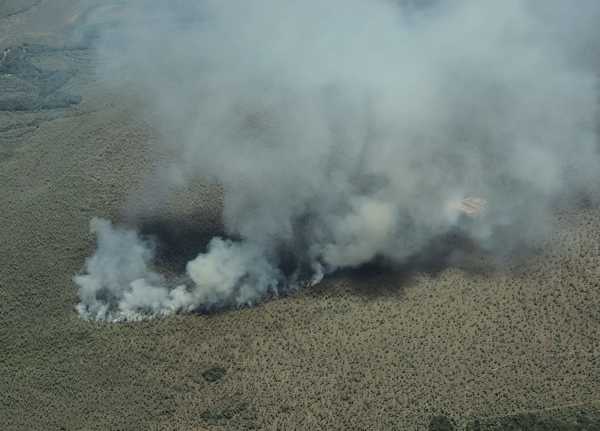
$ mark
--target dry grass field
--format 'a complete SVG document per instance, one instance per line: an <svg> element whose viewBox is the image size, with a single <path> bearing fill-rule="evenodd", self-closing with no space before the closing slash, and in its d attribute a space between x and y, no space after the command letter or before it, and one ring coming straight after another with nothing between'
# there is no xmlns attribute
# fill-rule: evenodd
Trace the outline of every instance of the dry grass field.
<svg viewBox="0 0 600 431"><path fill-rule="evenodd" d="M250 308L207 315L183 315L137 323L112 324L83 321L76 314L77 292L72 280L95 245L87 226L93 215L124 220L123 208L136 206L131 197L156 159L152 154L156 133L136 112L135 103L121 94L111 94L93 74L95 57L86 44L86 36L71 30L94 6L92 1L58 0L0 1L0 100L0 429L5 430L392 430L433 429L508 430L600 430L600 208L572 207L556 213L556 230L541 250L505 267L490 267L477 256L455 266L412 266L389 272L376 268L338 274L309 289ZM200 187L165 211L165 222L186 218L190 210L207 232L219 230L220 192Z"/></svg>

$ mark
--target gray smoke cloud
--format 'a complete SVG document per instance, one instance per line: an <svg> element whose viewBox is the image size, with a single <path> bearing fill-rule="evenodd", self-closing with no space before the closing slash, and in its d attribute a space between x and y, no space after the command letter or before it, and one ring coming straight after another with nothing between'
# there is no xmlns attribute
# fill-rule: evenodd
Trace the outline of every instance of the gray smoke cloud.
<svg viewBox="0 0 600 431"><path fill-rule="evenodd" d="M153 245L133 230L95 219L90 226L98 241L97 249L75 280L80 290L79 312L84 318L121 320L225 306L252 305L266 296L313 282L340 268L356 267L378 258L398 264L423 251L437 237L458 226L489 252L504 252L519 241L534 241L543 235L545 216L560 197L592 192L598 179L596 42L600 3L587 0L575 3L556 0L450 1L328 0L178 1L132 3L121 8L116 26L100 38L101 76L141 98L171 157L168 168L152 175L164 190L176 190L200 180L221 185L224 190L223 221L228 239L215 237L206 249L199 243L197 256L186 264L186 274L174 281L155 270ZM481 216L465 225L452 203L469 196L485 197L489 206ZM156 193L150 209L166 204L166 193Z"/></svg>

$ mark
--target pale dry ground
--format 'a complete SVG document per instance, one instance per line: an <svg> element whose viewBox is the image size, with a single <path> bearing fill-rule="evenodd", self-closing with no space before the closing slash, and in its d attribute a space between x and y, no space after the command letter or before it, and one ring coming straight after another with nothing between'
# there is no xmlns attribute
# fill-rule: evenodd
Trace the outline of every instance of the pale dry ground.
<svg viewBox="0 0 600 431"><path fill-rule="evenodd" d="M135 324L106 324L81 321L75 313L76 291L71 279L94 248L87 224L94 215L121 219L123 206L139 208L131 193L139 188L153 164L149 149L156 140L155 132L119 96L108 92L93 76L93 55L87 49L41 53L31 60L54 69L63 67L76 72L63 90L83 97L80 105L37 112L0 112L0 430L178 429L193 430L275 429L287 430L350 429L395 430L426 429L432 415L445 414L460 423L473 418L558 408L594 409L600 396L600 209L565 210L556 215L557 228L542 253L503 270L489 270L475 254L464 266L432 268L428 272L371 270L337 275L314 288L249 309L229 311L208 316L185 315ZM78 1L31 2L32 9L6 17L18 2L0 1L0 49L26 41L56 45L69 23L85 11L74 8ZM164 218L174 220L193 216L208 232L219 228L220 194L205 188L192 189L185 199L175 197Z"/></svg>

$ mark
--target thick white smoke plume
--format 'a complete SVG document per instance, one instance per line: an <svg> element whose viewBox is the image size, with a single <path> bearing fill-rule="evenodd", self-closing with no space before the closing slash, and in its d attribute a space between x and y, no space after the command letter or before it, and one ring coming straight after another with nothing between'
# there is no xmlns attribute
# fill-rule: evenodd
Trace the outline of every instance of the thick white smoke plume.
<svg viewBox="0 0 600 431"><path fill-rule="evenodd" d="M260 249L249 243L234 243L217 238L212 239L205 254L201 254L187 264L187 275L193 284L192 289L183 284L169 288L165 279L151 269L153 254L153 245L142 240L134 231L113 227L109 221L94 218L91 222L91 230L97 236L98 250L86 263L86 274L75 276L75 281L80 287L81 302L77 308L82 316L97 319L137 319L149 314L166 314L177 311L192 311L201 307L213 305L249 305L271 291L275 291L282 281L280 272L266 260Z"/></svg>
<svg viewBox="0 0 600 431"><path fill-rule="evenodd" d="M223 220L227 235L238 240L213 239L207 249L198 243L198 256L187 264L187 273L175 283L153 270L153 247L134 232L97 219L91 222L99 247L75 280L80 289L79 314L93 319L131 319L180 311L249 304L340 268L355 267L379 257L397 264L422 251L432 240L454 228L460 220L448 204L467 196L485 197L490 205L484 215L462 229L490 251L504 249L516 240L532 240L540 234L543 216L561 195L587 192L595 187L599 165L596 137L596 18L600 17L600 3L595 1L515 0L394 1L386 0L231 0L132 3L121 11L118 26L99 40L103 77L141 96L172 157L169 173L157 179L170 189L186 186L199 179L219 183L225 189Z"/></svg>

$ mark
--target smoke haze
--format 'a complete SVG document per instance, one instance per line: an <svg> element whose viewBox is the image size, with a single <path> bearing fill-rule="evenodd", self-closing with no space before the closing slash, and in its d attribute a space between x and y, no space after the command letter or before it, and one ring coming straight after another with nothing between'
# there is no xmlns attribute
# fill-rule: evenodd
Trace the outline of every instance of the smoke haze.
<svg viewBox="0 0 600 431"><path fill-rule="evenodd" d="M600 4L594 1L568 2L556 0L454 1L318 0L190 1L134 2L120 11L117 27L98 39L99 54L104 60L98 73L116 87L126 88L141 97L171 159L168 168L150 174L163 191L183 188L199 180L220 185L224 191L223 221L227 238L214 237L208 246L198 243L197 256L186 264L186 273L175 279L159 274L155 266L155 246L133 229L114 226L106 220L94 219L90 226L97 239L97 249L75 280L80 292L79 312L84 318L122 320L186 311L253 304L267 296L315 282L337 269L360 266L377 258L398 264L423 251L436 237L459 227L488 252L504 252L518 242L535 241L544 235L545 216L561 196L593 193L598 175L597 124L597 26ZM451 203L469 196L485 197L489 208L478 218L465 224ZM147 211L167 205L166 193L156 193Z"/></svg>

